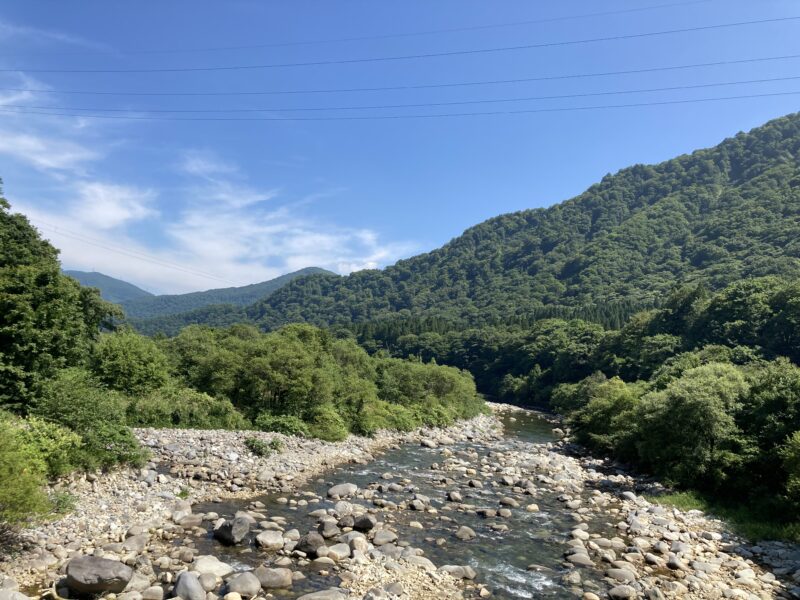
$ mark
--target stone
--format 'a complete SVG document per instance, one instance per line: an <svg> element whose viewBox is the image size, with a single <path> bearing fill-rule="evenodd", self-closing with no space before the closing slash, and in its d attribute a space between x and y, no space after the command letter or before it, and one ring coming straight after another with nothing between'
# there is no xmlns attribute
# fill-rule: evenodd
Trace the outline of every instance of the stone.
<svg viewBox="0 0 800 600"><path fill-rule="evenodd" d="M459 539L463 541L467 541L475 538L476 534L474 530L466 526L462 526L455 532L455 536Z"/></svg>
<svg viewBox="0 0 800 600"><path fill-rule="evenodd" d="M318 532L310 532L299 539L294 549L301 551L311 558L317 557L317 551L320 547L325 545L325 540Z"/></svg>
<svg viewBox="0 0 800 600"><path fill-rule="evenodd" d="M341 543L330 546L328 549L328 557L337 562L346 558L349 558L351 553L351 549L349 545L345 543Z"/></svg>
<svg viewBox="0 0 800 600"><path fill-rule="evenodd" d="M214 538L227 545L235 545L240 543L245 539L249 532L251 523L245 516L237 517L232 520L227 520L213 531Z"/></svg>
<svg viewBox="0 0 800 600"><path fill-rule="evenodd" d="M133 576L133 569L119 561L91 556L81 556L72 559L67 563L66 572L66 584L71 590L81 593L91 594L106 593L121 593L126 587Z"/></svg>
<svg viewBox="0 0 800 600"><path fill-rule="evenodd" d="M292 571L287 568L270 568L262 566L254 570L254 573L258 578L261 584L261 587L267 590L275 589L288 588L292 586L293 582L293 578Z"/></svg>
<svg viewBox="0 0 800 600"><path fill-rule="evenodd" d="M372 515L365 513L355 518L353 526L355 530L363 532L367 532L375 528L377 524L377 519Z"/></svg>
<svg viewBox="0 0 800 600"><path fill-rule="evenodd" d="M160 586L151 586L142 592L142 600L163 600L164 596L164 589Z"/></svg>
<svg viewBox="0 0 800 600"><path fill-rule="evenodd" d="M250 598L256 596L262 588L259 578L253 572L247 571L238 574L228 581L227 586L229 592L237 593L244 598Z"/></svg>
<svg viewBox="0 0 800 600"><path fill-rule="evenodd" d="M217 582L218 578L211 573L203 573L199 575L198 579L201 585L206 592L210 592L214 590L217 586Z"/></svg>
<svg viewBox="0 0 800 600"><path fill-rule="evenodd" d="M262 548L269 550L279 550L283 548L284 542L283 534L281 531L270 530L259 533L256 537L256 544Z"/></svg>
<svg viewBox="0 0 800 600"><path fill-rule="evenodd" d="M397 540L397 535L392 531L383 529L376 532L373 538L373 543L375 546L379 546L391 543Z"/></svg>
<svg viewBox="0 0 800 600"><path fill-rule="evenodd" d="M195 572L202 573L209 573L221 578L225 577L234 572L233 567L221 561L215 557L210 555L204 555L195 557L192 567Z"/></svg>
<svg viewBox="0 0 800 600"><path fill-rule="evenodd" d="M312 593L301 596L296 600L345 600L347 596L346 592L336 588L332 588Z"/></svg>
<svg viewBox="0 0 800 600"><path fill-rule="evenodd" d="M616 600L625 600L637 597L637 593L635 589L631 586L627 585L619 585L609 590L609 597Z"/></svg>
<svg viewBox="0 0 800 600"><path fill-rule="evenodd" d="M593 567L594 564L590 557L586 554L580 553L576 553L567 557L567 561L571 563L576 566L583 567Z"/></svg>
<svg viewBox="0 0 800 600"><path fill-rule="evenodd" d="M461 503L463 500L462 496L460 492L456 490L452 490L454 491L449 491L447 494L447 500L453 502Z"/></svg>
<svg viewBox="0 0 800 600"><path fill-rule="evenodd" d="M332 498L337 497L342 497L351 496L355 494L358 490L358 486L352 483L343 483L341 484L335 485L330 488L327 493L328 497Z"/></svg>
<svg viewBox="0 0 800 600"><path fill-rule="evenodd" d="M173 591L173 595L184 600L206 600L206 592L202 587L196 574L188 571L179 574Z"/></svg>

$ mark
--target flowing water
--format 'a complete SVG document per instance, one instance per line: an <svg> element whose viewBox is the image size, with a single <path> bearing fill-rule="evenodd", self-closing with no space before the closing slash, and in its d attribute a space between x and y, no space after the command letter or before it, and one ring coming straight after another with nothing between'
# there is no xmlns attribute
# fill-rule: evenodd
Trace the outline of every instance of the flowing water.
<svg viewBox="0 0 800 600"><path fill-rule="evenodd" d="M495 532L487 526L487 521L476 515L452 511L435 514L406 510L379 514L378 518L389 520L401 539L422 550L437 565L470 565L478 572L477 580L486 584L493 592L493 597L505 599L536 598L574 598L560 582L565 541L574 524L568 512L554 495L542 489L543 495L535 499L541 511L530 513L521 508L513 510L513 516L502 521L510 527L508 532ZM380 477L385 473L410 480L403 492L381 494L382 498L398 503L411 497L410 490L430 497L432 506L441 509L445 502L445 490L435 483L445 474L429 467L441 460L440 451L408 444L388 451L367 465L346 465L327 473L324 478L309 484L293 498L300 499L303 491L312 492L324 498L330 483L353 482L363 489L376 482L389 483ZM492 449L504 451L553 440L550 424L537 416L519 413L505 419L505 440L492 444ZM303 534L316 527L317 520L306 514L316 509L333 507L333 502L326 499L301 508L278 502L279 493L258 498L265 504L267 517L280 516L287 519L287 529L296 528ZM200 554L212 554L238 568L252 568L264 563L265 554L254 548L225 547L215 542L210 535L197 544ZM291 592L285 592L287 598L336 585L339 579L334 576L321 576L309 568L304 571L307 579L296 584ZM227 518L248 507L249 502L203 503L195 507L196 512L216 512ZM496 506L497 498L491 489L470 489L460 489L466 503L482 506ZM476 531L477 537L470 541L460 541L453 536L455 523L441 520L445 514L459 525L467 525ZM474 448L482 457L489 450L484 444L467 442L448 446L454 453ZM410 521L422 522L423 530L408 527ZM538 569L528 570L533 563Z"/></svg>

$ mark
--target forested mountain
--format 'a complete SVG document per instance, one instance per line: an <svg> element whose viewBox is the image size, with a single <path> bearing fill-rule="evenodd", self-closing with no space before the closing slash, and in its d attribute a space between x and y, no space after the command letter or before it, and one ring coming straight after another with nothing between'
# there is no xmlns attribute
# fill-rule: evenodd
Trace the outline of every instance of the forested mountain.
<svg viewBox="0 0 800 600"><path fill-rule="evenodd" d="M64 273L74 278L82 285L86 287L93 287L99 289L102 298L107 301L117 304L138 299L149 298L153 297L153 294L125 281L108 276L98 272L89 272L74 270L65 270Z"/></svg>
<svg viewBox="0 0 800 600"><path fill-rule="evenodd" d="M216 304L228 304L236 306L243 306L251 304L266 297L276 290L298 277L317 274L333 275L329 271L315 267L309 267L266 281L245 286L214 289L200 292L172 295L162 295L136 298L121 302L127 316L136 319L144 319L186 312Z"/></svg>
<svg viewBox="0 0 800 600"><path fill-rule="evenodd" d="M579 196L555 206L503 215L479 224L437 250L405 260L383 270L361 271L346 277L318 276L299 278L247 309L248 318L269 329L294 320L322 325L356 323L391 317L423 316L476 325L529 316L545 307L551 311L560 306L606 308L633 302L641 306L655 304L676 285L703 281L713 290L744 278L776 274L794 278L800 275L800 114L791 114L717 145L655 165L637 165L608 176Z"/></svg>

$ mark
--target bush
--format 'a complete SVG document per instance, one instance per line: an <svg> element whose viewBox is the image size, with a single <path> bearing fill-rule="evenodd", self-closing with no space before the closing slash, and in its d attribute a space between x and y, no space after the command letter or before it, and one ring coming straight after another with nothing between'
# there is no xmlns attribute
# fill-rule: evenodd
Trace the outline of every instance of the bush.
<svg viewBox="0 0 800 600"><path fill-rule="evenodd" d="M255 437L249 437L245 439L244 445L255 455L261 457L269 457L272 453L272 448L267 442Z"/></svg>
<svg viewBox="0 0 800 600"><path fill-rule="evenodd" d="M213 398L207 394L186 388L169 385L153 391L142 397L132 400L127 409L127 421L129 425L137 427L208 429L226 429L230 430L249 429L251 425L244 416L240 414L228 400Z"/></svg>
<svg viewBox="0 0 800 600"><path fill-rule="evenodd" d="M43 462L35 458L20 437L18 426L12 422L10 417L0 415L0 525L12 526L22 523L29 517L45 513L49 508L47 499L43 492L46 468Z"/></svg>
<svg viewBox="0 0 800 600"><path fill-rule="evenodd" d="M61 371L42 386L42 392L33 409L34 414L46 420L67 427L82 437L82 442L74 460L75 466L87 469L112 466L117 463L139 464L145 456L125 421L126 399L118 393L105 388L86 371L78 368L69 368Z"/></svg>
<svg viewBox="0 0 800 600"><path fill-rule="evenodd" d="M604 452L613 452L623 455L627 454L626 441L634 425L634 410L638 402L638 395L632 386L627 385L618 376L594 386L588 403L570 416L568 422L574 429L577 441Z"/></svg>
<svg viewBox="0 0 800 600"><path fill-rule="evenodd" d="M322 404L312 410L307 420L309 425L309 431L312 436L327 441L341 441L347 438L349 431L344 421L332 404Z"/></svg>
<svg viewBox="0 0 800 600"><path fill-rule="evenodd" d="M123 330L113 333L103 335L95 346L92 363L93 369L99 380L111 388L130 394L143 394L163 386L168 382L170 375L167 357L154 341L129 330Z"/></svg>
<svg viewBox="0 0 800 600"><path fill-rule="evenodd" d="M27 450L46 465L48 477L57 477L68 473L76 468L82 443L83 443L81 436L62 426L31 415L26 419L19 421L18 433Z"/></svg>
<svg viewBox="0 0 800 600"><path fill-rule="evenodd" d="M787 495L790 501L794 504L798 511L800 511L800 430L792 434L781 448L780 455L783 460L783 466L787 474L786 487Z"/></svg>
<svg viewBox="0 0 800 600"><path fill-rule="evenodd" d="M308 425L299 417L292 415L273 415L269 413L262 413L255 419L254 426L260 431L281 433L285 435L291 435L303 437L309 437L310 433Z"/></svg>
<svg viewBox="0 0 800 600"><path fill-rule="evenodd" d="M380 429L392 429L402 431L409 431L420 425L412 411L403 406L389 403L381 400L376 400L365 405L357 415L353 428L353 432L363 435L371 435Z"/></svg>

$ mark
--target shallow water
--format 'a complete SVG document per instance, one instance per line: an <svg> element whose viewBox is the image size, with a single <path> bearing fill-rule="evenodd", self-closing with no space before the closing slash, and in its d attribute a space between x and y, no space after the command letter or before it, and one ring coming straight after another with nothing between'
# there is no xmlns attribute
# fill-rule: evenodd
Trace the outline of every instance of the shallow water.
<svg viewBox="0 0 800 600"><path fill-rule="evenodd" d="M449 564L472 566L478 573L477 581L487 584L495 598L508 599L541 598L575 598L560 584L564 547L563 542L574 525L569 513L555 497L544 489L542 496L534 500L540 507L540 512L528 513L523 508L513 509L511 518L501 519L511 530L498 533L489 528L490 520L449 509L445 499L446 488L436 485L441 477L455 474L430 469L431 465L442 460L438 450L408 444L389 450L367 465L347 465L337 468L291 497L300 500L303 491L310 491L324 498L330 483L353 482L363 489L376 482L387 483L408 479L403 492L379 494L381 498L399 503L412 497L411 492L425 494L439 511L437 515L409 510L378 513L378 518L392 524L401 540L421 549L438 566ZM507 438L492 449L507 450L552 441L551 425L538 416L520 414L504 418ZM276 502L281 493L258 498L267 506L264 510L268 517L281 516L288 520L287 529L296 528L303 534L316 527L316 519L306 516L315 509L332 507L334 503L328 500L297 507ZM242 569L258 566L271 557L260 550L220 546L210 535L196 544L201 554L213 554L222 560ZM308 592L337 585L338 577L321 577L311 569L305 569L306 580L298 583L285 597L292 598ZM496 508L498 497L488 485L486 489L461 489L465 503ZM195 507L196 512L216 512L229 518L238 510L246 509L250 502L203 503ZM489 449L480 443L460 443L447 447L456 454L473 449L483 457ZM462 524L474 529L478 537L469 541L459 541L452 534ZM408 527L410 521L422 522L423 530ZM382 480L383 473L393 473L394 479ZM539 570L527 570L532 563L540 566ZM366 505L369 501L353 500Z"/></svg>

